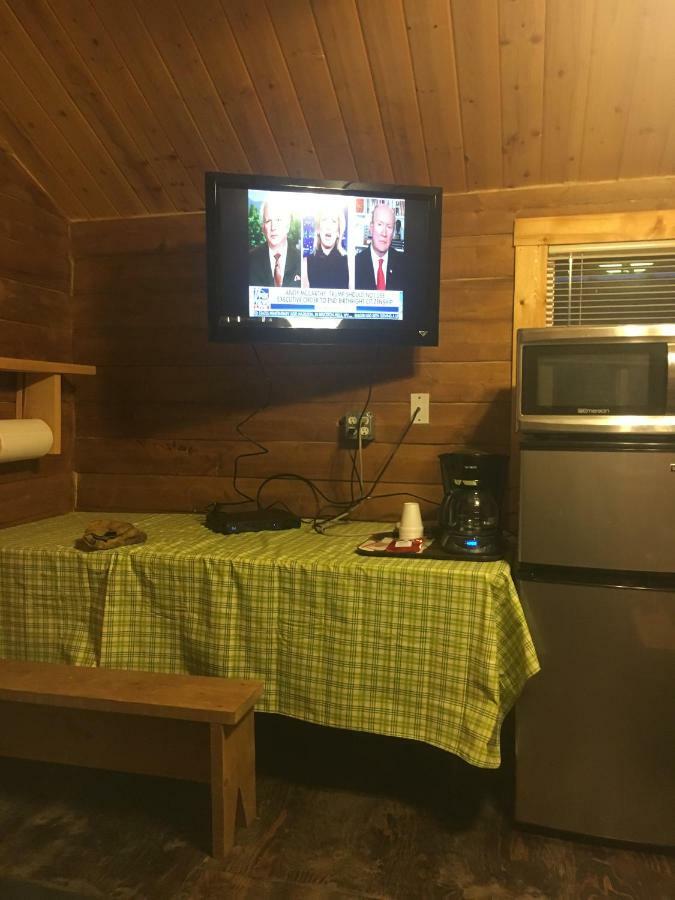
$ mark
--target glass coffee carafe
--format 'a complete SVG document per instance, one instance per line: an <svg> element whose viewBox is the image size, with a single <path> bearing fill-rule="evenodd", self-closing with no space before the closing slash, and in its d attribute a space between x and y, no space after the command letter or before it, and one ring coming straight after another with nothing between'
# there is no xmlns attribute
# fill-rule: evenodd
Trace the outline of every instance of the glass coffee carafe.
<svg viewBox="0 0 675 900"><path fill-rule="evenodd" d="M490 492L477 486L464 483L455 489L450 495L447 519L447 529L458 534L477 536L495 535L499 526L499 508L495 499Z"/></svg>
<svg viewBox="0 0 675 900"><path fill-rule="evenodd" d="M503 554L500 527L500 501L503 494L508 458L500 454L490 454L477 451L465 453L441 454L440 458L445 494L440 511L440 543L445 552L457 558L494 560L502 558Z"/></svg>

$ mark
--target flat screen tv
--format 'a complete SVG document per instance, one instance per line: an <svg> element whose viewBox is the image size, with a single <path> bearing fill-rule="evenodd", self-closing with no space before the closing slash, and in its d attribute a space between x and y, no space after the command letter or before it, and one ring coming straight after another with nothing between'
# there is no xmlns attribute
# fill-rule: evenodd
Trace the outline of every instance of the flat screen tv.
<svg viewBox="0 0 675 900"><path fill-rule="evenodd" d="M223 341L438 345L438 328L442 189L438 188L257 176L208 172L205 179L207 254L207 281L210 339Z"/></svg>

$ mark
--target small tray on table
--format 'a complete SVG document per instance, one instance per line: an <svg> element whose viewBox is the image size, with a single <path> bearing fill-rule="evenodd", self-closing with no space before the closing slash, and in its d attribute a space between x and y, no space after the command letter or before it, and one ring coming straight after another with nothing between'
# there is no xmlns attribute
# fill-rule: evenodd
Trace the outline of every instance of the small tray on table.
<svg viewBox="0 0 675 900"><path fill-rule="evenodd" d="M356 552L364 556L397 557L437 559L450 559L449 555L442 549L440 542L436 541L434 534L425 535L422 539L411 541L400 540L395 531L376 533L357 547Z"/></svg>

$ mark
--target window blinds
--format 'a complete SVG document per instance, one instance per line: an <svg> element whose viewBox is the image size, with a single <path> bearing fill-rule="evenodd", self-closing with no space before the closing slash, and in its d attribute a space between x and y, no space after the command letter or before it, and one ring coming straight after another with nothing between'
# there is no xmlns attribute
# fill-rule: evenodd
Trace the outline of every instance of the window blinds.
<svg viewBox="0 0 675 900"><path fill-rule="evenodd" d="M657 244L589 245L550 248L547 273L546 325L625 324L675 322L675 242L658 242Z"/></svg>

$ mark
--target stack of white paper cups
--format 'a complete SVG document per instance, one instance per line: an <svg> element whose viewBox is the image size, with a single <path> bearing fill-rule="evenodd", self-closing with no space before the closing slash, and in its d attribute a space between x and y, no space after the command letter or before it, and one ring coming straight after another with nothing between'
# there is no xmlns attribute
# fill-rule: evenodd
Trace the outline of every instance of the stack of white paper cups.
<svg viewBox="0 0 675 900"><path fill-rule="evenodd" d="M418 502L404 502L398 529L400 540L415 540L423 537L423 527L420 507Z"/></svg>

